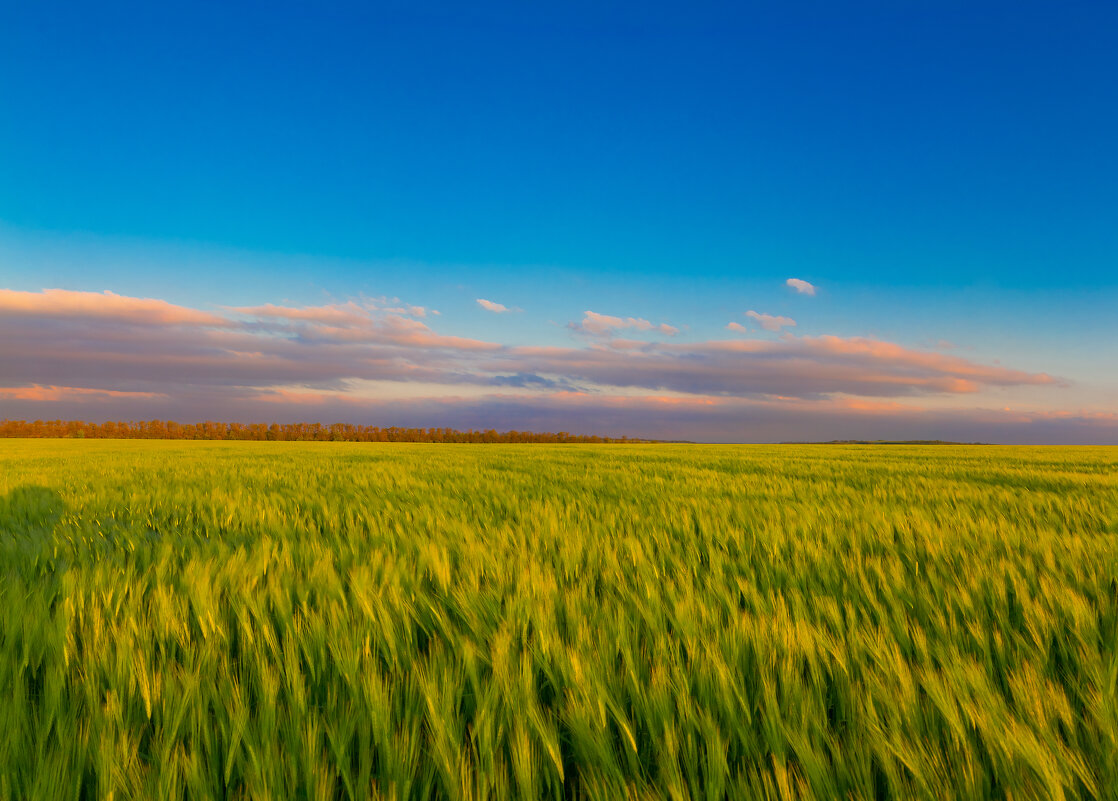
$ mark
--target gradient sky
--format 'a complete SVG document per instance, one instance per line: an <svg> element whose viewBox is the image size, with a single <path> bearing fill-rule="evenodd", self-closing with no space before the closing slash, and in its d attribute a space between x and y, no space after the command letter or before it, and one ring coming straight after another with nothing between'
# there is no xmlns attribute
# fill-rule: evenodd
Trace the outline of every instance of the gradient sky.
<svg viewBox="0 0 1118 801"><path fill-rule="evenodd" d="M0 417L354 422L388 425L517 428L719 441L854 438L936 438L1013 442L1118 443L1118 3L893 1L714 4L373 4L201 3L2 4L0 20Z"/></svg>

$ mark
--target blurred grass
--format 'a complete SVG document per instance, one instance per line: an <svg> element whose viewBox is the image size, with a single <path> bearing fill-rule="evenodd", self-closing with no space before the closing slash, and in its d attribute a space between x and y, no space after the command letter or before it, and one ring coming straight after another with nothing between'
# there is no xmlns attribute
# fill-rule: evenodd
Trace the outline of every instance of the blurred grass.
<svg viewBox="0 0 1118 801"><path fill-rule="evenodd" d="M8 440L0 455L0 798L590 798L1113 799L1118 793L1118 449L937 446L471 446L130 441Z"/></svg>

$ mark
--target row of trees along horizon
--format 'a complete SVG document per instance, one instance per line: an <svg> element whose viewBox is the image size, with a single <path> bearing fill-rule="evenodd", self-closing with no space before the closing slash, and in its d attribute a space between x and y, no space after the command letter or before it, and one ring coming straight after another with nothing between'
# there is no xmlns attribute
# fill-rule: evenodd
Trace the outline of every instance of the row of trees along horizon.
<svg viewBox="0 0 1118 801"><path fill-rule="evenodd" d="M556 433L514 431L499 432L493 429L460 431L449 428L410 428L367 426L337 423L329 425L318 423L227 423L210 421L188 424L160 420L98 423L56 420L47 421L1 420L0 437L11 438L169 439L182 440L408 442L457 443L637 443L651 440L580 435L561 431Z"/></svg>

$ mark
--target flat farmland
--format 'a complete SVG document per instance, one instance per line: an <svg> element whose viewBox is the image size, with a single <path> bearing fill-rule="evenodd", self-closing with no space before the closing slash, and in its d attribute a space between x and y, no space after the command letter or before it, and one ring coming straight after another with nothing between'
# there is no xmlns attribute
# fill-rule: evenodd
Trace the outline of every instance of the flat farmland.
<svg viewBox="0 0 1118 801"><path fill-rule="evenodd" d="M0 798L636 799L844 799L1115 798L1118 780L1118 449L961 446L426 445L53 440L0 440Z"/></svg>

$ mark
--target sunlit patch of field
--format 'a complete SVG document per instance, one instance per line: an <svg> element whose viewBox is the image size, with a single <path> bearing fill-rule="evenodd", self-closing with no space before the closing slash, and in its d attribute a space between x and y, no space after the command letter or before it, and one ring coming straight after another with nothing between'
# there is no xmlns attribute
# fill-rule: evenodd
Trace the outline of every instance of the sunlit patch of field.
<svg viewBox="0 0 1118 801"><path fill-rule="evenodd" d="M1118 450L944 446L491 446L10 440L0 443L0 797L5 798L777 798L832 799L1115 798L1118 784Z"/></svg>

